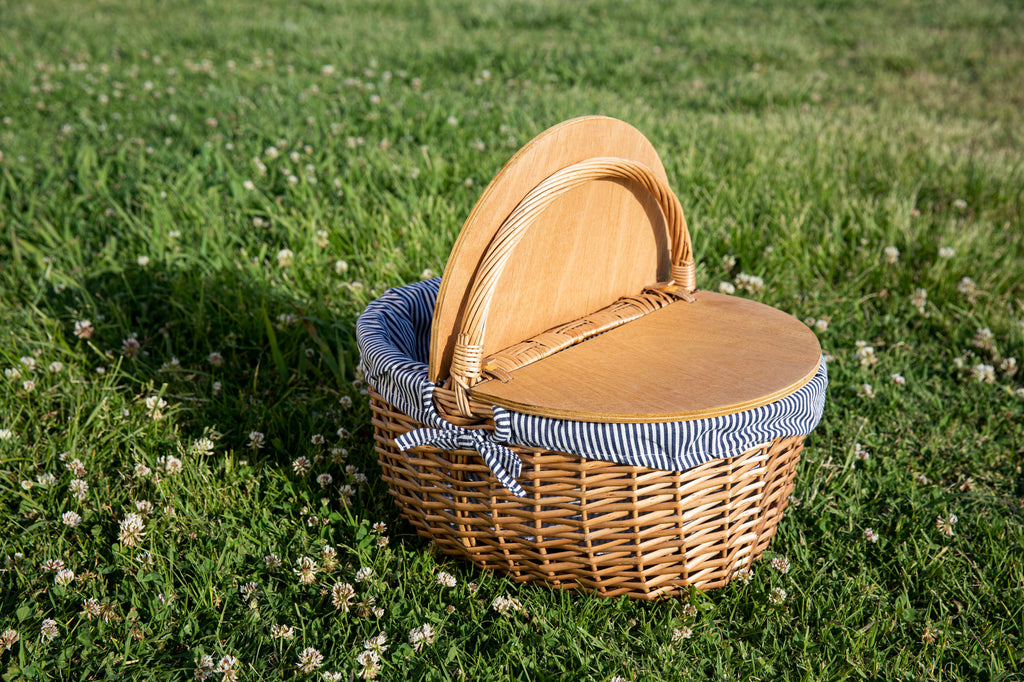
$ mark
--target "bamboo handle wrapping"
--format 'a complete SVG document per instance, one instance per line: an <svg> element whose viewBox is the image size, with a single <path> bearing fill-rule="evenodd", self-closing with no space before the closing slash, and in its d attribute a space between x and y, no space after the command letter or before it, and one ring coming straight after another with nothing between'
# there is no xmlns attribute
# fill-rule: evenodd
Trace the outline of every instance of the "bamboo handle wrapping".
<svg viewBox="0 0 1024 682"><path fill-rule="evenodd" d="M468 304L455 347L450 371L458 409L463 416L470 416L468 392L480 379L482 370L482 347L490 305L499 280L513 252L535 220L552 202L567 192L588 182L600 180L622 180L634 182L648 190L658 203L666 220L670 245L671 275L674 284L686 293L692 293L696 288L695 267L690 237L680 203L669 187L658 178L646 165L625 159L612 157L598 157L569 166L554 173L529 192L502 224L485 253L471 286Z"/></svg>

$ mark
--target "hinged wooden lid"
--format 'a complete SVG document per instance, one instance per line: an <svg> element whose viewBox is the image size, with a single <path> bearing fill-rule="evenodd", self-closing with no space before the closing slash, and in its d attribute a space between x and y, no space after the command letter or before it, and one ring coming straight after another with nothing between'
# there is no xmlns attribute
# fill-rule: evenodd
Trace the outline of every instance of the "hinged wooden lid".
<svg viewBox="0 0 1024 682"><path fill-rule="evenodd" d="M796 391L816 374L821 352L815 335L796 319L771 307L740 298L697 291L689 231L656 152L638 131L617 120L593 117L570 121L539 136L511 160L488 187L464 226L445 271L433 319L430 362L431 380L449 380L459 415L474 415L474 405L499 405L537 416L599 422L656 422L720 416L760 406Z"/></svg>
<svg viewBox="0 0 1024 682"><path fill-rule="evenodd" d="M670 268L663 216L649 193L617 181L603 180L580 186L558 198L538 216L511 259L494 294L483 351L485 356L565 322L599 309L654 282L668 280ZM485 252L505 220L528 193L555 172L593 157L617 157L641 163L667 184L666 174L655 149L639 131L620 120L594 116L569 120L538 135L505 164L484 191L464 225L446 264L432 322L429 364L430 381L438 382L449 376L453 351L472 283Z"/></svg>

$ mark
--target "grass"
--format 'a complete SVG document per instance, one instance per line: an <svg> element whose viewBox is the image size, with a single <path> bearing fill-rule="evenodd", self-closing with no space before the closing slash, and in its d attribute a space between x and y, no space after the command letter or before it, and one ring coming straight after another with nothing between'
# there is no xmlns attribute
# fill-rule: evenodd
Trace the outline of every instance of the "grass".
<svg viewBox="0 0 1024 682"><path fill-rule="evenodd" d="M957 679L1024 679L1024 384L1009 359L1024 363L1024 92L1022 10L1010 2L767 3L410 3L16 2L0 1L0 366L0 630L11 645L0 652L3 679L183 679L209 656L246 680L352 678L367 639L386 632L380 679ZM825 416L808 441L788 515L751 582L650 605L528 587L437 555L400 520L379 479L352 331L360 309L387 288L440 272L463 219L488 181L515 150L549 125L585 113L606 113L637 125L658 148L692 227L701 285L712 290L744 273L764 278L762 290L743 292L818 324L832 379ZM332 584L350 582L358 593L348 614L331 604ZM414 652L407 633L430 623L437 640ZM499 595L518 598L525 610L505 617L490 606ZM310 646L324 655L323 667L303 674L299 655ZM303 584L295 570L304 555L317 561L315 581ZM144 517L143 538L121 525L131 512ZM75 575L58 585L56 561ZM437 583L441 570L455 577L455 588ZM781 573L768 560L785 557L791 568Z"/></svg>

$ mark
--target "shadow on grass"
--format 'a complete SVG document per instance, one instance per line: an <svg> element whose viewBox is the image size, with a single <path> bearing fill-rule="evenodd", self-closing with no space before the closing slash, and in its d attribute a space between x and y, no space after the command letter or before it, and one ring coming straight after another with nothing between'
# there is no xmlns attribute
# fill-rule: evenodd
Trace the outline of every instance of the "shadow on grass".
<svg viewBox="0 0 1024 682"><path fill-rule="evenodd" d="M153 265L106 273L86 281L82 290L50 293L42 305L66 318L68 311L87 310L93 315L92 360L94 367L119 365L115 381L136 399L159 393L175 410L173 418L184 446L216 430L216 456L246 460L258 470L271 465L308 491L300 497L314 499L324 494L314 477L317 471L333 472L335 483L343 481L345 465L351 464L368 476L367 488L355 496L349 510L357 517L397 521L397 514L379 477L368 408L356 376L358 357L354 329L359 308L342 285L335 291L314 291L309 298L299 298L290 287L254 278L239 268L205 272L192 268L162 268ZM313 474L303 478L292 472L293 461L302 455L315 463ZM265 446L257 451L250 447L250 432L265 433ZM68 343L79 343L67 326ZM344 448L348 453L339 457L336 448ZM323 444L314 442L315 436L323 436Z"/></svg>

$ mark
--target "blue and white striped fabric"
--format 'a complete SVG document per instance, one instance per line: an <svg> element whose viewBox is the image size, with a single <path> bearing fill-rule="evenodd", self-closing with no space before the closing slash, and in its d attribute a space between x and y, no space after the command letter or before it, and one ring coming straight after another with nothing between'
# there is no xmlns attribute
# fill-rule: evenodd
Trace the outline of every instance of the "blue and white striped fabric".
<svg viewBox="0 0 1024 682"><path fill-rule="evenodd" d="M495 432L460 428L444 420L433 406L434 385L428 379L428 348L432 315L441 279L437 278L390 290L369 305L357 321L357 338L366 379L387 401L425 426L396 440L402 450L425 444L445 449L468 449L477 451L504 486L519 497L526 493L516 481L522 466L515 452L501 444L539 447L595 459L665 470L682 471L714 459L734 456L779 437L806 435L816 426L823 412L828 379L824 359L810 382L792 394L773 403L739 413L697 420L639 424L611 424L562 420L533 416L494 406Z"/></svg>

